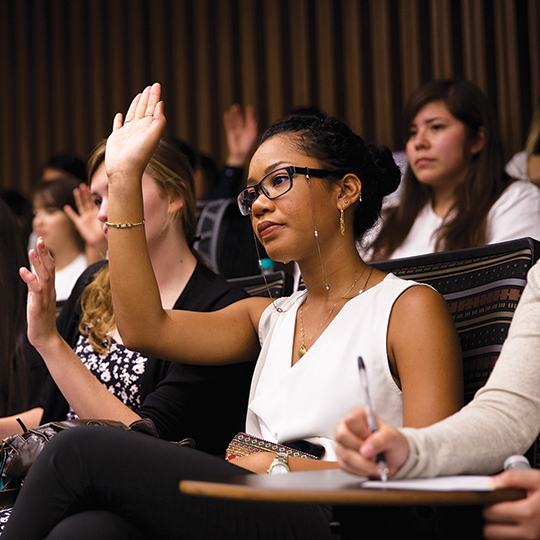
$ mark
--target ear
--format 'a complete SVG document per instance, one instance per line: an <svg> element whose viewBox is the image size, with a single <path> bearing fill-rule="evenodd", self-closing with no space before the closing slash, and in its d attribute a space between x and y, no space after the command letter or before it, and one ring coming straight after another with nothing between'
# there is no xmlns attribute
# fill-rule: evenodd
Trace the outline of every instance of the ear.
<svg viewBox="0 0 540 540"><path fill-rule="evenodd" d="M175 195L177 196L172 196L169 200L168 206L168 210L169 214L173 214L176 213L182 209L184 204L184 200L182 196L180 195Z"/></svg>
<svg viewBox="0 0 540 540"><path fill-rule="evenodd" d="M473 156L479 154L483 149L485 145L485 127L480 125L475 139L472 143L470 149Z"/></svg>
<svg viewBox="0 0 540 540"><path fill-rule="evenodd" d="M347 173L342 179L337 189L338 207L339 210L346 210L347 207L357 202L360 197L361 197L362 183L358 176L352 173Z"/></svg>

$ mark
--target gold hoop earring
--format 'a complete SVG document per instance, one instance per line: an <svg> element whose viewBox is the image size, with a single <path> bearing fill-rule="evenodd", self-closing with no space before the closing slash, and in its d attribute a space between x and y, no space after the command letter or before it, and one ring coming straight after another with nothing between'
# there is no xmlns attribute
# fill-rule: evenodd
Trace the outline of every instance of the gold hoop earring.
<svg viewBox="0 0 540 540"><path fill-rule="evenodd" d="M344 212L342 208L340 211L340 232L343 237L345 234L345 227L344 216Z"/></svg>

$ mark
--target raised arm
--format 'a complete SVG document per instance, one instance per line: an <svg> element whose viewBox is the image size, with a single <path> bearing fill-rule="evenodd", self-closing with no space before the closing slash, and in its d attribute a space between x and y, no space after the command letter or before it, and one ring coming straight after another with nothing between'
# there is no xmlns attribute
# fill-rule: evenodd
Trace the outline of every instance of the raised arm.
<svg viewBox="0 0 540 540"><path fill-rule="evenodd" d="M103 418L119 420L129 425L140 417L109 392L106 387L97 380L57 331L55 311L56 299L54 284L54 262L41 237L37 240L37 251L30 251L30 260L35 270L35 274L24 268L19 273L28 286L28 298L27 311L29 340L43 358L51 375L62 393L80 418ZM43 411L35 408L32 415L27 414L22 419L28 428L39 424Z"/></svg>
<svg viewBox="0 0 540 540"><path fill-rule="evenodd" d="M270 301L258 298L247 299L214 313L199 313L164 310L148 253L144 225L125 228L120 224L138 224L144 219L141 178L146 166L158 143L166 123L160 96L160 84L154 84L133 100L124 120L121 114L115 116L112 133L108 139L105 162L109 183L108 223L116 224L108 226L109 251L111 286L115 316L119 332L126 346L149 355L169 360L200 364L225 364L253 359L258 349L257 321Z"/></svg>

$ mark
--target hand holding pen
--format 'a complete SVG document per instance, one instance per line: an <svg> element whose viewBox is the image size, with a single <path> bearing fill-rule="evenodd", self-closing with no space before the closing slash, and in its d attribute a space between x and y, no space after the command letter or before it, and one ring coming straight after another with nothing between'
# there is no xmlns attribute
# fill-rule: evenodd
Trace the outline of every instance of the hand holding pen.
<svg viewBox="0 0 540 540"><path fill-rule="evenodd" d="M367 375L365 365L361 356L358 356L358 365L361 385L364 395L364 402L367 414L368 424L369 428L372 433L377 431L376 415L369 391ZM381 481L386 482L388 478L388 468L386 464L384 453L380 453L375 457L378 465Z"/></svg>

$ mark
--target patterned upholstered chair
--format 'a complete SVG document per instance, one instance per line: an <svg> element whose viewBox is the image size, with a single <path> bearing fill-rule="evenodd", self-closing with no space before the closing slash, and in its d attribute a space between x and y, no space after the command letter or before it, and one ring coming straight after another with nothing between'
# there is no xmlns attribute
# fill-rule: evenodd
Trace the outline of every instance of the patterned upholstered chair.
<svg viewBox="0 0 540 540"><path fill-rule="evenodd" d="M480 247L375 263L375 267L407 279L411 279L431 285L443 295L447 302L461 340L464 364L465 402L471 401L477 389L484 385L498 357L507 334L516 307L526 282L527 272L536 261L540 252L540 243L529 237L512 241Z"/></svg>

